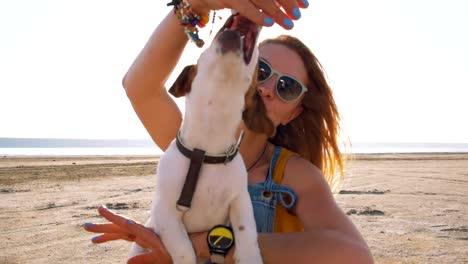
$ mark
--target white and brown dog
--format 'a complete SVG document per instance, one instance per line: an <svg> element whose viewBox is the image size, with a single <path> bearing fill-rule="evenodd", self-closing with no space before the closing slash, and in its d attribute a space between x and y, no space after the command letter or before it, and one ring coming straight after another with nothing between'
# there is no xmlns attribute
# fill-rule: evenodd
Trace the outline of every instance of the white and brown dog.
<svg viewBox="0 0 468 264"><path fill-rule="evenodd" d="M247 172L242 157L237 154L236 133L243 117L249 129L273 132L273 125L266 116L263 104L259 101L255 86L258 56L256 42L259 31L259 27L240 15L233 15L227 21L208 48L202 53L196 65L187 66L169 91L175 96L186 96L186 110L184 120L177 137L171 144L160 160L158 165L156 190L152 201L151 216L146 225L157 233L176 264L185 263L196 263L197 258L187 233L206 231L217 225L230 223L234 233L236 247L234 254L237 263L251 264L262 263L257 240L256 226L252 206L247 187ZM134 244L130 255L137 255L143 250Z"/></svg>

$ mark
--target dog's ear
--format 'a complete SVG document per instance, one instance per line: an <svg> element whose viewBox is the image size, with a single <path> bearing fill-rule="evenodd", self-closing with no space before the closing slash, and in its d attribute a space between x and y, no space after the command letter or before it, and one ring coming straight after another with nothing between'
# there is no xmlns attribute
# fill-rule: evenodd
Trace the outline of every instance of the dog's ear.
<svg viewBox="0 0 468 264"><path fill-rule="evenodd" d="M177 78L173 85L170 87L169 92L171 94L175 97L181 97L185 95L190 92L192 83L197 71L196 65L187 65L182 71Z"/></svg>
<svg viewBox="0 0 468 264"><path fill-rule="evenodd" d="M252 105L250 107L246 107L242 114L242 118L246 127L255 132L259 133L263 133L269 136L269 137L273 136L275 132L275 128L273 123L268 117L266 113L266 109L263 102L259 97L260 96L255 93Z"/></svg>
<svg viewBox="0 0 468 264"><path fill-rule="evenodd" d="M268 118L265 106L263 102L257 92L257 70L256 70L253 77L252 82L245 96L245 107L242 116L244 123L246 127L255 132L267 134L269 136L273 136L275 132L275 128L273 122Z"/></svg>

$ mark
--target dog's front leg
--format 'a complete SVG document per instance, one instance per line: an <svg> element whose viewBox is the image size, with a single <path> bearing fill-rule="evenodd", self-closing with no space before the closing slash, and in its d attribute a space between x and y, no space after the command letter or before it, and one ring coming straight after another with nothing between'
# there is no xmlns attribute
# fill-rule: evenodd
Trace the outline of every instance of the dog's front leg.
<svg viewBox="0 0 468 264"><path fill-rule="evenodd" d="M183 214L175 208L175 205L170 208L167 204L166 206L157 206L153 207L152 215L154 218L155 230L159 235L165 247L171 256L174 264L192 264L196 263L196 256L191 241L188 236L186 229L182 221Z"/></svg>
<svg viewBox="0 0 468 264"><path fill-rule="evenodd" d="M239 196L234 199L230 207L229 215L235 238L235 250L234 257L236 261L235 263L246 264L258 264L263 263L258 244L256 226L251 202L249 194L246 187L245 192L239 194Z"/></svg>

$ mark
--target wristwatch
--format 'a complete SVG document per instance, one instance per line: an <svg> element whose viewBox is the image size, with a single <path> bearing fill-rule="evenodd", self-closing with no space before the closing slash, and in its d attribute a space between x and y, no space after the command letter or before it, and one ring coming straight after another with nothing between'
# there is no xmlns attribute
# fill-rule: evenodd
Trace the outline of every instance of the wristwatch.
<svg viewBox="0 0 468 264"><path fill-rule="evenodd" d="M212 228L208 233L207 238L208 245L211 257L210 259L211 263L221 264L225 262L225 257L234 244L234 234L232 228L228 226L222 225L217 225Z"/></svg>

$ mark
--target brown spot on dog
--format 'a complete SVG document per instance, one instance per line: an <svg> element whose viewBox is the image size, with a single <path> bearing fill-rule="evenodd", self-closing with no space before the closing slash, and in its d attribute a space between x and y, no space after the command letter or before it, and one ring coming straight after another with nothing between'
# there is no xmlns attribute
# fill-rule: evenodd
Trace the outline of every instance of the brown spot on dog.
<svg viewBox="0 0 468 264"><path fill-rule="evenodd" d="M244 231L245 229L246 228L242 225L239 226L239 231Z"/></svg>
<svg viewBox="0 0 468 264"><path fill-rule="evenodd" d="M257 70L256 70L252 79L252 82L245 96L245 107L242 116L245 125L251 130L258 133L264 133L270 136L274 136L275 128L272 121L268 118L266 109L264 104L257 92Z"/></svg>

